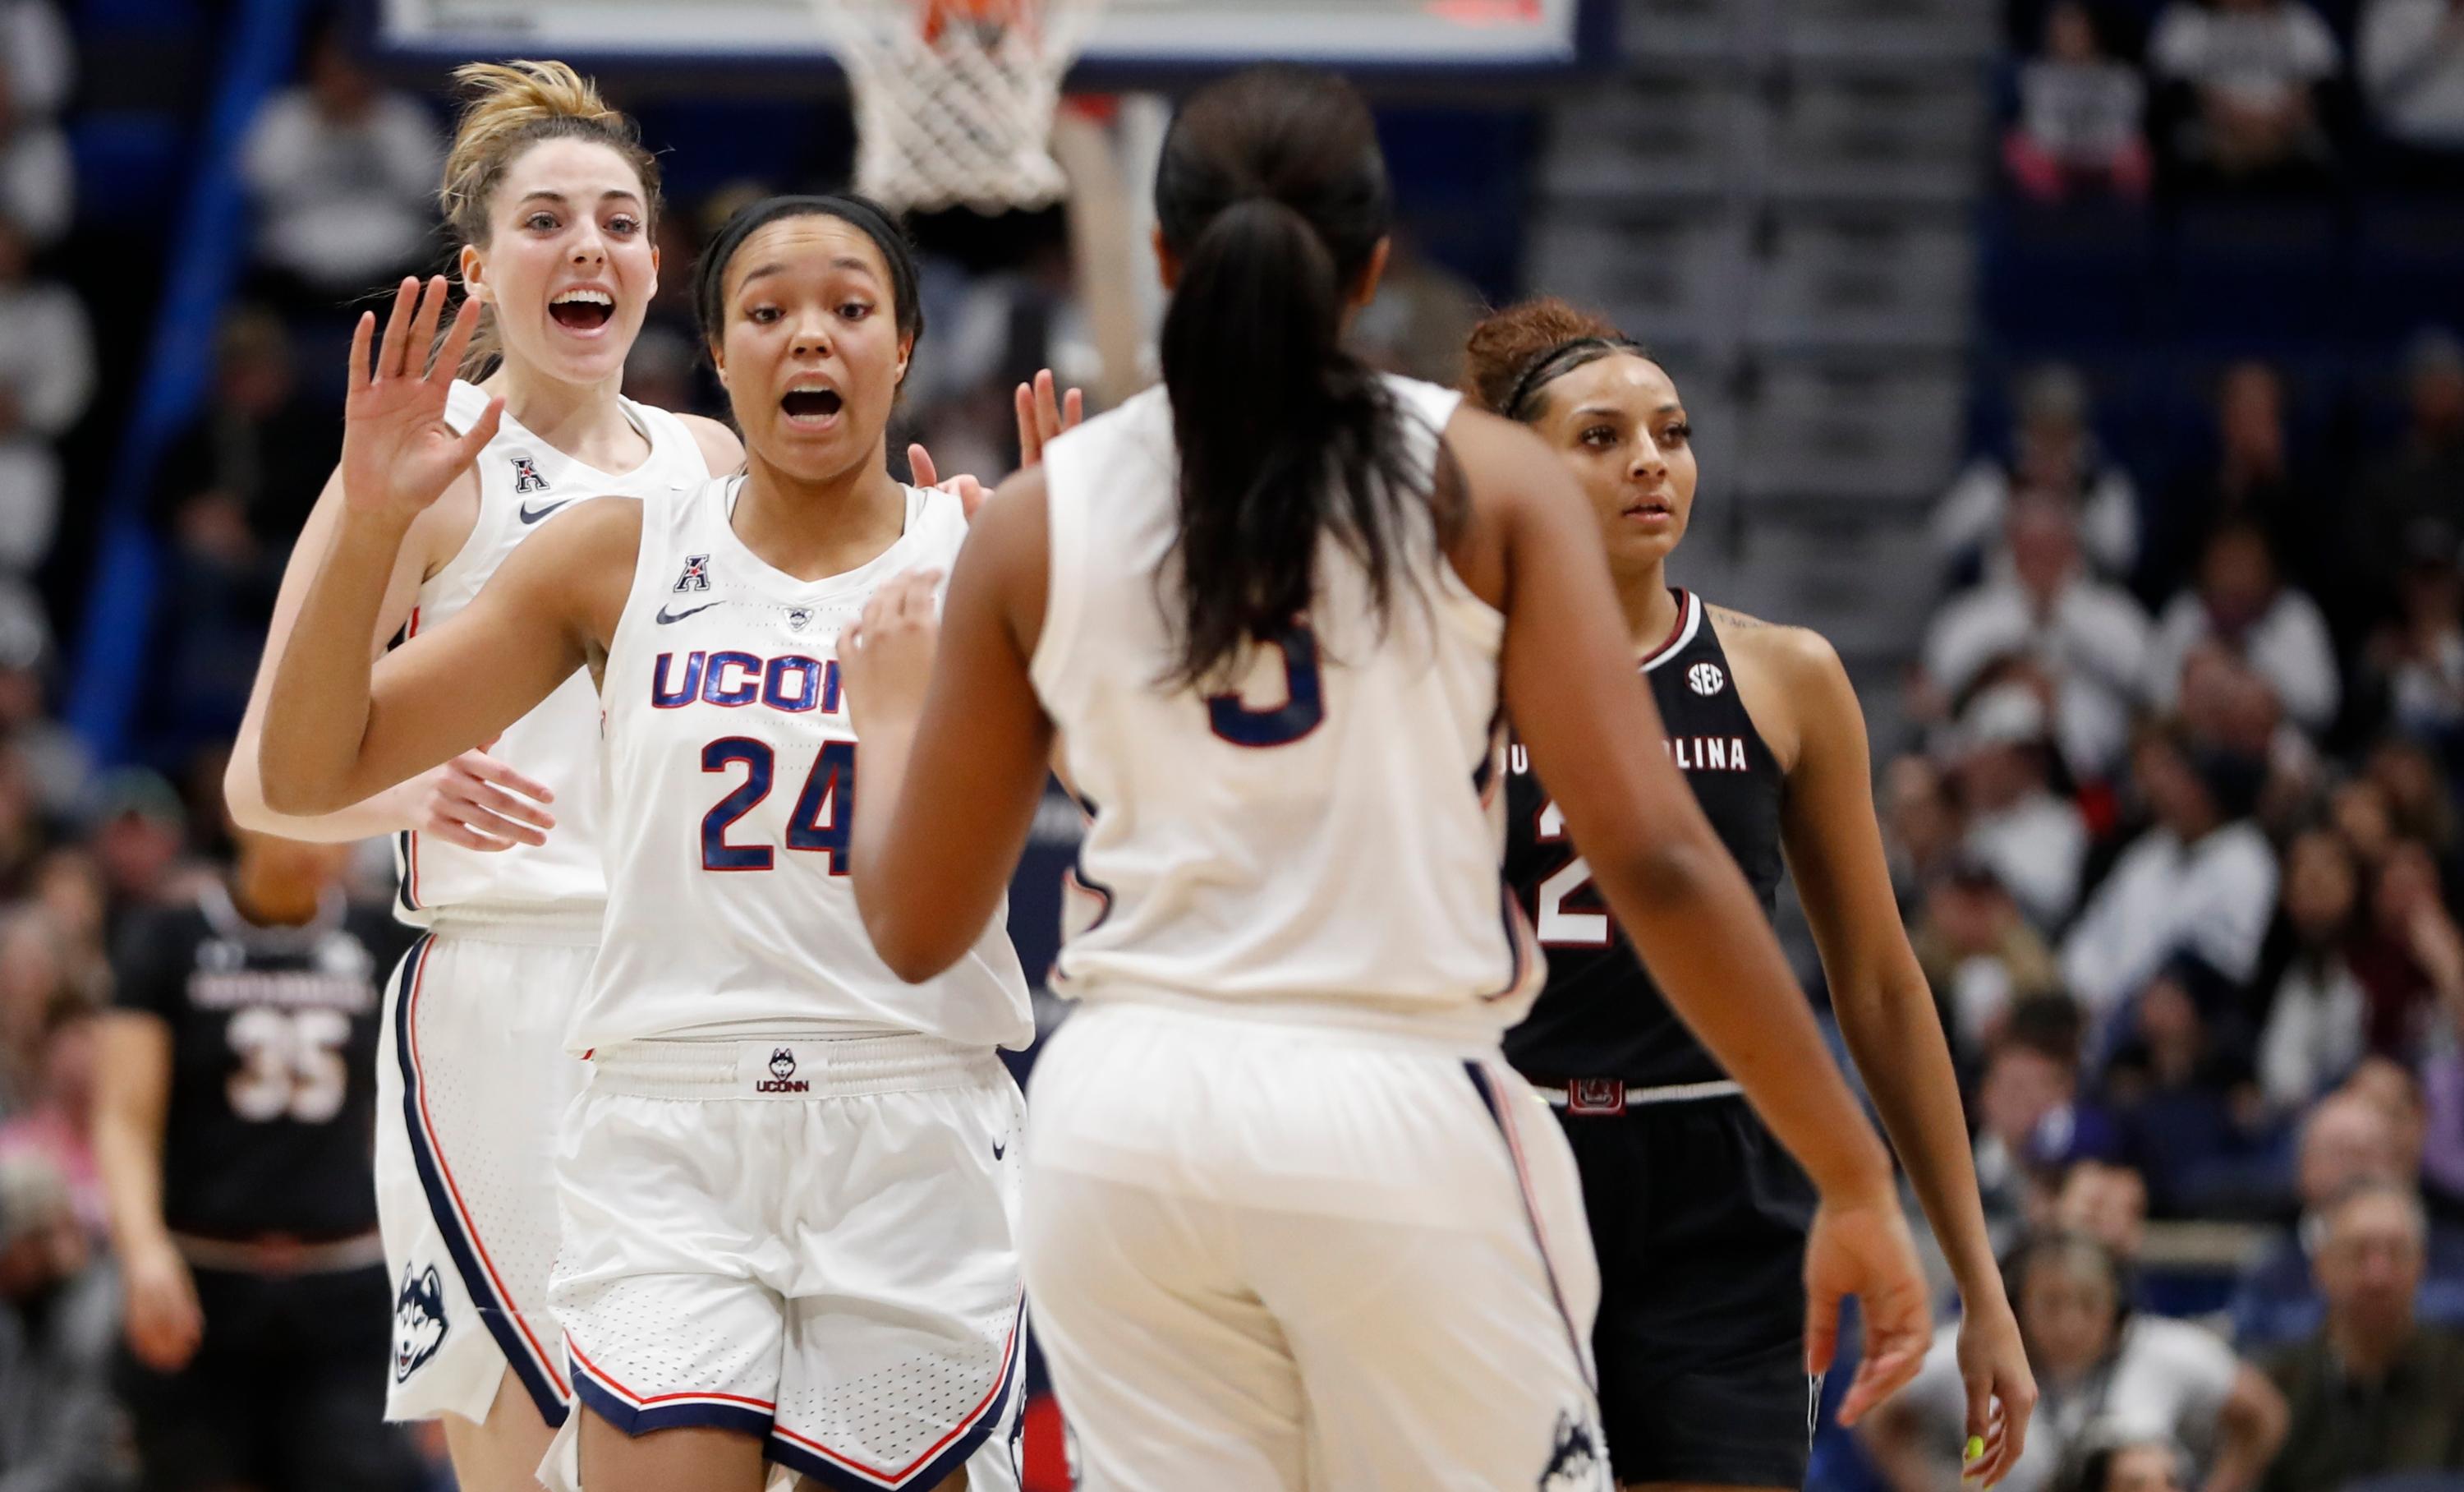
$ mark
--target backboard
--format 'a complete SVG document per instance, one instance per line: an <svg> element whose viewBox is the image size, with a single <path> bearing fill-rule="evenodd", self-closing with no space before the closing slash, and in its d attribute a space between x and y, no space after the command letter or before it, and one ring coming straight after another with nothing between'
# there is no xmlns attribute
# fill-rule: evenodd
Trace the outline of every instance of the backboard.
<svg viewBox="0 0 2464 1492"><path fill-rule="evenodd" d="M1212 69L1274 58L1358 69L1437 73L1552 71L1573 66L1603 49L1609 0L1110 0L1079 64L1098 78ZM446 58L541 55L607 66L629 61L804 67L833 59L809 0L375 0L378 42L386 52Z"/></svg>

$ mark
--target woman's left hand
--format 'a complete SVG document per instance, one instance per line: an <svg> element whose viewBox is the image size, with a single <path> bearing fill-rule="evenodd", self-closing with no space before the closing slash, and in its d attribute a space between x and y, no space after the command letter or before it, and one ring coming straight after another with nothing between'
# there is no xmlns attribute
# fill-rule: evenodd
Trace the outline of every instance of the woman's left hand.
<svg viewBox="0 0 2464 1492"><path fill-rule="evenodd" d="M1963 1481L1991 1488L2010 1473L2024 1450L2037 1393L2014 1315L1996 1290L1991 1301L1969 1301L1957 1334L1956 1354L1966 1393L1968 1444L1963 1447Z"/></svg>
<svg viewBox="0 0 2464 1492"><path fill-rule="evenodd" d="M843 685L850 720L860 737L895 723L913 724L921 714L930 680L938 631L936 591L943 573L938 569L903 572L883 586L866 605L857 623L841 635L838 651Z"/></svg>

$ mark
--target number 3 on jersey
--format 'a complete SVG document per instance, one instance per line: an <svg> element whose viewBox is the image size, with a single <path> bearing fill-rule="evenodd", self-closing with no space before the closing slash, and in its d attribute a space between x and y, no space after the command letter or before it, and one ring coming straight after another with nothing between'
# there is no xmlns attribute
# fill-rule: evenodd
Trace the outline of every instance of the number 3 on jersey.
<svg viewBox="0 0 2464 1492"><path fill-rule="evenodd" d="M713 806L703 817L700 835L702 866L709 871L768 871L775 867L774 850L770 844L731 844L728 830L771 793L775 775L775 750L768 743L740 736L711 741L702 749L701 763L704 772L726 772L737 766L745 768L745 780ZM822 746L789 819L783 841L788 850L827 854L830 875L847 876L856 775L856 742L836 740Z"/></svg>
<svg viewBox="0 0 2464 1492"><path fill-rule="evenodd" d="M1238 690L1212 695L1206 699L1211 728L1220 738L1245 747L1271 747L1292 744L1310 734L1325 718L1322 684L1315 636L1306 622L1297 622L1270 641L1282 658L1286 679L1286 701L1276 709L1250 709Z"/></svg>
<svg viewBox="0 0 2464 1492"><path fill-rule="evenodd" d="M1543 946L1606 947L1611 942L1609 916L1603 911L1568 911L1564 903L1590 886L1591 877L1587 862L1578 855L1540 884L1537 900L1536 934ZM1552 799L1545 805L1539 816L1536 838L1543 844L1566 839L1564 815Z"/></svg>

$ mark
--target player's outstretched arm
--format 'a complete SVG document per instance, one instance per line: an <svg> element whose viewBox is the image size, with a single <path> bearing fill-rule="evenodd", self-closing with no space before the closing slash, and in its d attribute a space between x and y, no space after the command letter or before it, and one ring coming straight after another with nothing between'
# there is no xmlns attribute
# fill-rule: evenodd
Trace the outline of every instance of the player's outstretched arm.
<svg viewBox="0 0 2464 1492"><path fill-rule="evenodd" d="M494 738L585 662L587 641L621 603L638 541L638 503L583 502L520 546L470 606L438 630L413 639L373 670L366 644L407 532L494 433L502 406L495 400L468 433L453 432L442 419L453 371L476 323L475 306L466 301L432 366L422 367L448 292L440 276L413 306L407 284L371 365L372 317L363 317L354 338L343 463L345 498L275 670L258 753L259 779L270 809L293 816L335 813Z"/></svg>
<svg viewBox="0 0 2464 1492"><path fill-rule="evenodd" d="M312 842L348 841L407 829L425 832L465 848L496 852L517 843L539 843L554 825L546 789L480 749L468 751L430 772L331 813L300 817L277 813L267 804L257 768L266 707L277 660L297 622L310 581L332 540L344 504L344 473L339 466L326 484L293 547L275 604L264 649L224 778L226 801L234 820L247 829ZM465 541L476 514L476 480L467 467L413 523L400 548L368 643L372 658L409 618L423 576L451 558ZM694 432L706 450L733 446L733 436L721 430L715 438ZM353 367L355 383L364 369Z"/></svg>
<svg viewBox="0 0 2464 1492"><path fill-rule="evenodd" d="M910 983L931 978L957 961L984 934L1025 843L1045 777L1054 733L1033 688L1027 667L1044 610L1046 541L1042 475L1031 469L1012 478L979 513L955 568L937 629L934 619L934 575L910 573L879 590L840 648L844 684L859 736L868 807L856 815L852 843L854 888L869 936L887 966Z"/></svg>
<svg viewBox="0 0 2464 1492"><path fill-rule="evenodd" d="M1791 628L1755 630L1752 644L1772 665L1801 743L1788 781L1781 831L1787 857L1819 949L1834 1006L1847 1044L1954 1273L1964 1303L1957 1346L1968 1407L1965 1442L1979 1446L1965 1474L1986 1487L2001 1481L2023 1452L2037 1392L1984 1222L1956 1078L1933 996L1901 922L1873 800L1865 723L1852 684L1834 649L1815 633Z"/></svg>
<svg viewBox="0 0 2464 1492"><path fill-rule="evenodd" d="M1897 1205L1889 1158L1837 1069L1759 904L1664 750L1657 710L1634 665L1593 520L1573 481L1527 430L1466 412L1447 431L1476 495L1466 581L1505 602L1503 685L1511 718L1609 903L1678 1013L1743 1088L1759 1114L1808 1171L1824 1197L1807 1251L1809 1369L1821 1371L1832 1358L1839 1299L1853 1293L1862 1299L1869 1347L1841 1414L1850 1420L1915 1373L1931 1328L1911 1242ZM1480 550L1502 557L1503 574L1481 575Z"/></svg>

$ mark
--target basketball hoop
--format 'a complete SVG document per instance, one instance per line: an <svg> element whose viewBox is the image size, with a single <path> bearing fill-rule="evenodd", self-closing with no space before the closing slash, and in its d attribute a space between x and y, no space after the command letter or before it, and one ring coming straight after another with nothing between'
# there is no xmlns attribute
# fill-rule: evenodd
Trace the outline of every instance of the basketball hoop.
<svg viewBox="0 0 2464 1492"><path fill-rule="evenodd" d="M933 211L964 205L985 213L1047 206L1066 193L1067 180L1047 149L1063 78L1103 0L811 0L816 13L836 43L850 78L858 131L857 188L898 211Z"/></svg>

